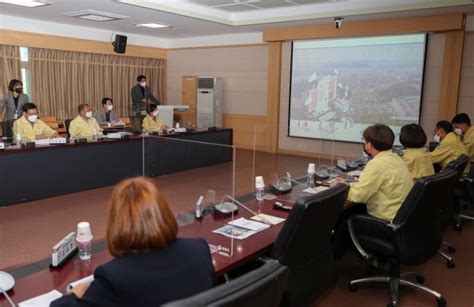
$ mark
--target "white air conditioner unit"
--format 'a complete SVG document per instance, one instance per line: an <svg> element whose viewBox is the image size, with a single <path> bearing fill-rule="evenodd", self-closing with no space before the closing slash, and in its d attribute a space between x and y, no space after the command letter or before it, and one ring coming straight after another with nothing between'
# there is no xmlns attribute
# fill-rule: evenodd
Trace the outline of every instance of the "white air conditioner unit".
<svg viewBox="0 0 474 307"><path fill-rule="evenodd" d="M197 78L197 100L196 104L197 114L197 127L202 128L214 126L219 127L223 127L223 83L221 78Z"/></svg>

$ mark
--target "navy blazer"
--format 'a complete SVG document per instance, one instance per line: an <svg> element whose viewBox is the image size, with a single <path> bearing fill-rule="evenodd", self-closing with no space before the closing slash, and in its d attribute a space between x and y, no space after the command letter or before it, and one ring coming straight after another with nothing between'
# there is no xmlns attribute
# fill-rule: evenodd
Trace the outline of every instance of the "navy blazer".
<svg viewBox="0 0 474 307"><path fill-rule="evenodd" d="M214 269L208 245L202 238L178 238L174 243L163 249L156 249L147 253L131 254L120 256L97 268L94 273L94 279L82 298L78 299L74 294L66 295L51 303L51 307L66 306L158 306L167 302L191 296L211 288L214 284Z"/></svg>

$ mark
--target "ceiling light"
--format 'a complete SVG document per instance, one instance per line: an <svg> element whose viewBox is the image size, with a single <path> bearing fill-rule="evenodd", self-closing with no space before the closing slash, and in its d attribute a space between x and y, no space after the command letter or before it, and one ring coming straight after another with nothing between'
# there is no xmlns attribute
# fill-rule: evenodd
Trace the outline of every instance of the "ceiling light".
<svg viewBox="0 0 474 307"><path fill-rule="evenodd" d="M1 3L16 5L28 7L36 7L43 6L51 4L50 3L42 1L34 0L0 0L0 4Z"/></svg>
<svg viewBox="0 0 474 307"><path fill-rule="evenodd" d="M154 23L139 23L141 24L136 24L136 27L140 27L157 28L162 28L171 27L168 25L166 25Z"/></svg>
<svg viewBox="0 0 474 307"><path fill-rule="evenodd" d="M121 15L105 12L88 9L84 10L65 13L63 14L70 17L73 17L99 22L111 21L116 20L130 18L127 16Z"/></svg>

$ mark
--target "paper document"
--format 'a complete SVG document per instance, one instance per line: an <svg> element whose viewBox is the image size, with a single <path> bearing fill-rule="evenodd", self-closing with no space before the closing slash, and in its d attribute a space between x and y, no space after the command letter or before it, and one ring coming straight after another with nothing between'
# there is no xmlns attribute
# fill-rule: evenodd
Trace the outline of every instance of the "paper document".
<svg viewBox="0 0 474 307"><path fill-rule="evenodd" d="M253 235L258 232L247 229L231 225L227 225L212 231L215 233L221 234L228 237L237 239L241 240L249 237Z"/></svg>
<svg viewBox="0 0 474 307"><path fill-rule="evenodd" d="M323 186L317 186L319 187L312 188L308 188L304 190L303 191L303 192L313 194L315 194L324 190L328 188L329 187Z"/></svg>
<svg viewBox="0 0 474 307"><path fill-rule="evenodd" d="M270 227L270 225L259 222L253 221L242 217L236 220L229 222L228 223L228 224L236 226L254 231L261 231L266 229Z"/></svg>
<svg viewBox="0 0 474 307"><path fill-rule="evenodd" d="M76 281L70 283L67 287L66 291L70 291L73 288L79 284L85 283L83 284L89 284L94 280L94 276L92 275L90 275L86 277Z"/></svg>
<svg viewBox="0 0 474 307"><path fill-rule="evenodd" d="M63 294L55 289L49 292L30 299L19 303L18 307L49 307L51 302L63 296Z"/></svg>
<svg viewBox="0 0 474 307"><path fill-rule="evenodd" d="M272 225L276 225L284 221L285 221L285 219L269 215L261 213L250 218L253 220L260 221L266 222L264 223L269 223Z"/></svg>

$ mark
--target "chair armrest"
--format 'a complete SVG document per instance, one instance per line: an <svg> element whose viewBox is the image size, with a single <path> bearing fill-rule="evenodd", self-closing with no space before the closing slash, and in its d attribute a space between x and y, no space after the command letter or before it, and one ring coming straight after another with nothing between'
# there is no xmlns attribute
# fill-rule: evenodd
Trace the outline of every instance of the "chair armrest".
<svg viewBox="0 0 474 307"><path fill-rule="evenodd" d="M348 227L350 236L353 243L357 250L365 260L369 260L374 256L363 249L357 238L354 226L354 222L359 222L373 224L383 227L388 226L389 222L369 215L364 215L358 214L353 216L348 219Z"/></svg>

